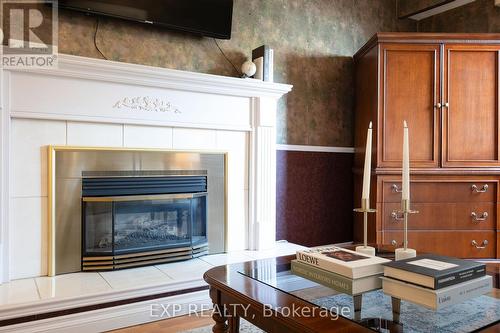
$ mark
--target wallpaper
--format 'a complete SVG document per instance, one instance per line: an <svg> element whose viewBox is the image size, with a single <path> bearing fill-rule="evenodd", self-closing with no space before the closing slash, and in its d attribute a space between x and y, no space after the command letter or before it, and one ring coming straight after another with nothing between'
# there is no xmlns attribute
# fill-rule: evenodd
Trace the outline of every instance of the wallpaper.
<svg viewBox="0 0 500 333"><path fill-rule="evenodd" d="M219 40L220 45L230 59L239 68L254 48L267 43L274 51L275 82L294 84L293 91L279 102L277 143L334 146L353 146L353 72L352 55L377 31L400 31L415 30L415 26L407 20L397 20L396 0L375 1L371 0L234 0L233 29L231 40ZM111 60L229 76L238 76L234 69L222 56L213 39L199 37L126 21L100 17L99 29L96 37L97 43L105 56ZM74 12L61 10L59 16L59 52L97 58L101 57L94 47L94 35L97 18Z"/></svg>
<svg viewBox="0 0 500 333"><path fill-rule="evenodd" d="M495 33L500 32L500 7L496 7L493 0L476 0L476 1L466 5L426 19L419 22L418 27L419 31L424 32L451 32L482 33L488 32Z"/></svg>

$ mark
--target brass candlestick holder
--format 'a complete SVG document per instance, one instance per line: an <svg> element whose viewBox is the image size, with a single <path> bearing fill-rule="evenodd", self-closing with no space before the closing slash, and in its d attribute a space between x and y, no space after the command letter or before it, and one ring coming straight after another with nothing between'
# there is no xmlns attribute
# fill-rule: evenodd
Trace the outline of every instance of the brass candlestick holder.
<svg viewBox="0 0 500 333"><path fill-rule="evenodd" d="M368 217L368 213L375 213L377 209L373 209L369 208L369 199L365 198L366 199L362 199L362 206L363 207L354 209L354 212L363 213L364 231L364 241L363 246L357 246L355 250L357 252L365 254L374 256L375 254L375 248L371 247L367 245L367 231Z"/></svg>
<svg viewBox="0 0 500 333"><path fill-rule="evenodd" d="M408 248L408 220L409 214L416 214L420 212L410 209L410 203L408 199L402 199L402 210L397 212L403 214L403 235L404 233L403 242L403 248L396 248L395 253L396 260L400 260L415 257L416 255L416 250Z"/></svg>

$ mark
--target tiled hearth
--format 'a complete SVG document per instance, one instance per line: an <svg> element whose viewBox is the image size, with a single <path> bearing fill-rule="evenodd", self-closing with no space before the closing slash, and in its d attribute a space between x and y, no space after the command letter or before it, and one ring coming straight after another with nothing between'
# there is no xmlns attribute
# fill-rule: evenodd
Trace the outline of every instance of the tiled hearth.
<svg viewBox="0 0 500 333"><path fill-rule="evenodd" d="M46 312L52 309L53 305L66 303L64 307L59 306L55 309L62 310L74 307L79 301L84 300L85 306L104 303L111 297L115 301L148 294L154 292L158 293L164 290L174 290L185 285L190 288L204 286L203 275L205 271L216 266L292 254L304 247L290 243L278 243L274 250L248 251L238 251L230 253L209 255L187 261L107 272L84 272L65 274L52 277L39 277L16 280L0 285L0 321L18 317L25 312L34 311ZM203 292L207 294L204 299L209 305L208 291Z"/></svg>

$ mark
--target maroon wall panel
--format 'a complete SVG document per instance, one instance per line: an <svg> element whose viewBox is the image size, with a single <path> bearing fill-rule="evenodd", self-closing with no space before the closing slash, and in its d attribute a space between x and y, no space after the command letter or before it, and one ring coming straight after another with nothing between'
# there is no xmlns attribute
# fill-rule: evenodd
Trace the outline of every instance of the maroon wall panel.
<svg viewBox="0 0 500 333"><path fill-rule="evenodd" d="M277 240L284 240L306 246L314 246L349 241L353 240L353 181L352 173L353 159L353 154L347 153L302 152L290 151L277 151Z"/></svg>

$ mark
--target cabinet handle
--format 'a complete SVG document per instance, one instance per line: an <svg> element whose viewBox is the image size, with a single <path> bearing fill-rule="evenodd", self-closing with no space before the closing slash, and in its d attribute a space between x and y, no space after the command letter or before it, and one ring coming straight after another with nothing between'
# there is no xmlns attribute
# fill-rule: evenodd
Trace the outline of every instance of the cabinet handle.
<svg viewBox="0 0 500 333"><path fill-rule="evenodd" d="M477 249L485 249L489 243L487 240L483 240L482 244L480 245L474 240L472 240L471 245L475 247Z"/></svg>
<svg viewBox="0 0 500 333"><path fill-rule="evenodd" d="M402 188L400 188L395 184L394 183L391 187L392 191L395 193L402 193Z"/></svg>
<svg viewBox="0 0 500 333"><path fill-rule="evenodd" d="M488 217L488 213L487 212L483 212L481 216L479 216L474 212L471 213L472 220L477 222L486 221Z"/></svg>
<svg viewBox="0 0 500 333"><path fill-rule="evenodd" d="M405 219L404 218L399 216L397 211L392 211L390 217L391 215L391 218L397 222L397 221L401 221Z"/></svg>
<svg viewBox="0 0 500 333"><path fill-rule="evenodd" d="M442 106L442 105L439 101L436 105L436 108L441 108Z"/></svg>
<svg viewBox="0 0 500 333"><path fill-rule="evenodd" d="M483 185L481 189L480 189L474 184L473 186L472 184L472 188L471 186L473 192L479 193L483 193L487 192L487 191L489 187L487 184Z"/></svg>
<svg viewBox="0 0 500 333"><path fill-rule="evenodd" d="M395 240L392 240L391 243L392 246L403 246L403 241L401 244L397 244L399 243ZM410 243L408 240L408 244Z"/></svg>
<svg viewBox="0 0 500 333"><path fill-rule="evenodd" d="M447 101L445 104L444 102L444 107L449 108L449 104Z"/></svg>

